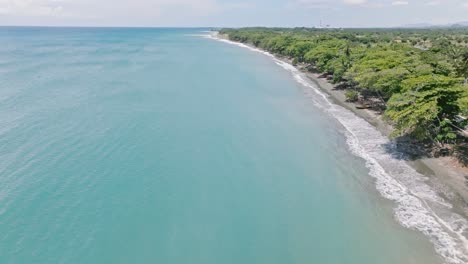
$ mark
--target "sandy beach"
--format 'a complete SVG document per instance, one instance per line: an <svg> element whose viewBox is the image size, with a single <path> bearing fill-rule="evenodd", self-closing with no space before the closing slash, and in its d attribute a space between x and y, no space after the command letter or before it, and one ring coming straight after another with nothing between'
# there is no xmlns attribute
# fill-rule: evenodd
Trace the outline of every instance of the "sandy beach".
<svg viewBox="0 0 468 264"><path fill-rule="evenodd" d="M431 184L436 189L446 198L452 202L459 208L454 208L468 217L468 168L462 166L453 157L441 157L437 158L420 158L406 161L420 173L428 177ZM380 131L384 135L389 136L393 128L382 119L381 115L374 111L367 109L357 109L355 103L346 102L344 91L336 89L336 87L325 79L320 77L320 74L316 74L308 72L303 69L298 67L303 72L307 75L312 82L316 84L318 88L327 93L335 103L341 105L367 121ZM285 58L279 58L285 61L290 62Z"/></svg>
<svg viewBox="0 0 468 264"><path fill-rule="evenodd" d="M468 168L462 165L452 157L440 157L436 158L430 157L410 159L405 161L417 171L428 178L427 183L440 193L441 196L449 200L454 206L454 211L468 217ZM382 116L378 112L368 109L357 109L355 103L347 102L345 95L344 90L337 89L335 85L331 83L325 78L321 77L321 74L308 71L304 65L296 65L295 68L305 74L311 82L315 84L319 89L329 95L331 100L335 103L351 111L368 122L384 135L390 137L392 130L392 126L383 120ZM277 59L292 65L292 61L287 57L273 56ZM228 40L228 36L216 34L213 37ZM259 49L249 45L252 49Z"/></svg>

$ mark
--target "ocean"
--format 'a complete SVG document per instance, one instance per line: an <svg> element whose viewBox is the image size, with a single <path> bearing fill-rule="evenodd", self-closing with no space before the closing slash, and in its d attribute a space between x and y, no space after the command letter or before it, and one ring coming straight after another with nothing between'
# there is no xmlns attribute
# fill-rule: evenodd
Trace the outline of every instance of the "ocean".
<svg viewBox="0 0 468 264"><path fill-rule="evenodd" d="M451 205L430 188L425 178L392 154L392 143L363 120L335 104L293 67L266 54L241 45L215 39L202 29L102 28L52 28L2 27L0 35L0 263L103 263L228 264L323 263L374 264L465 263L468 257L464 235L467 221L451 211Z"/></svg>

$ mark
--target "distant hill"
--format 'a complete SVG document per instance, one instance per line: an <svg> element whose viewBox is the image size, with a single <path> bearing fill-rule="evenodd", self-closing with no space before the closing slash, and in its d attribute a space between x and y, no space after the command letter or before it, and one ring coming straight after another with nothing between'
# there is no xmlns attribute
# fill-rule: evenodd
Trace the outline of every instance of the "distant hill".
<svg viewBox="0 0 468 264"><path fill-rule="evenodd" d="M426 23L418 23L416 24L409 24L401 26L401 27L406 28L428 28L433 26L432 24Z"/></svg>
<svg viewBox="0 0 468 264"><path fill-rule="evenodd" d="M464 21L466 22L459 22L452 25L450 26L453 27L468 27L468 21Z"/></svg>
<svg viewBox="0 0 468 264"><path fill-rule="evenodd" d="M403 28L459 28L468 27L468 21L464 21L451 24L436 25L427 23L405 24L407 25L400 26Z"/></svg>

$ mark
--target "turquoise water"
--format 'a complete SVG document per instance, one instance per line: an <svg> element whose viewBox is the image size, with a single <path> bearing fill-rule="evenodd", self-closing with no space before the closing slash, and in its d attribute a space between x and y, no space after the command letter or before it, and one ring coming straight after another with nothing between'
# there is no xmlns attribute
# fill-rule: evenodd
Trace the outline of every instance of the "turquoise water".
<svg viewBox="0 0 468 264"><path fill-rule="evenodd" d="M404 228L395 217L395 202L381 196L365 160L350 149L345 127L316 103L317 94L295 81L290 73L269 57L243 48L199 36L201 29L114 29L0 28L0 65L0 263L217 263L273 264L278 263L334 263L367 264L443 263L432 244L421 232Z"/></svg>

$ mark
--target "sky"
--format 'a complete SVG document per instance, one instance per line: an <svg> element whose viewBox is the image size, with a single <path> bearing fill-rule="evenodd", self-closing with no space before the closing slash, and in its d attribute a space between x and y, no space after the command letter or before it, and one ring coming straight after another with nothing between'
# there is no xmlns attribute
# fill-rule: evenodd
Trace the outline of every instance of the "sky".
<svg viewBox="0 0 468 264"><path fill-rule="evenodd" d="M468 0L311 0L0 0L0 25L49 26L115 26L176 27L232 27L255 26L280 26L285 27L329 25L333 27L387 27L421 23L440 24L446 24L464 21L468 21Z"/></svg>

